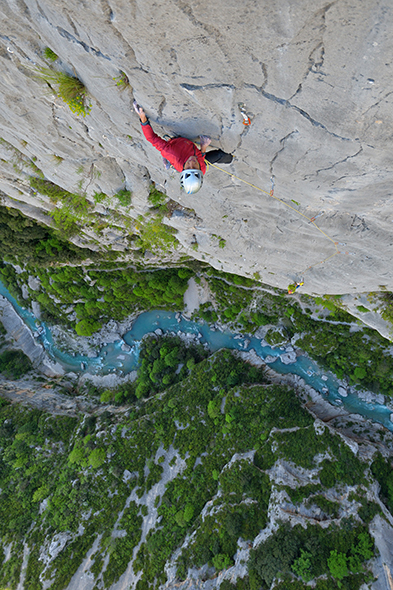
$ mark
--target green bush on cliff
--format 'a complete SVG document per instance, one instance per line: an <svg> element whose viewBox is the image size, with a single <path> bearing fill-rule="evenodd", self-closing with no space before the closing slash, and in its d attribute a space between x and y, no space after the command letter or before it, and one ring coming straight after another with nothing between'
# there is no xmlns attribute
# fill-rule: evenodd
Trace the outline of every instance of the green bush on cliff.
<svg viewBox="0 0 393 590"><path fill-rule="evenodd" d="M163 213L155 213L157 214L152 214L148 217L139 216L135 227L138 237L136 243L137 247L143 252L149 251L156 252L156 251L168 253L172 250L176 249L178 242L175 236L176 230L170 226L163 223Z"/></svg>
<svg viewBox="0 0 393 590"><path fill-rule="evenodd" d="M45 58L52 62L57 60L58 59L58 55L49 47L45 47L44 50L44 54Z"/></svg>
<svg viewBox="0 0 393 590"><path fill-rule="evenodd" d="M131 191L130 191L126 189L123 189L116 193L115 197L119 200L120 204L124 207L128 207L131 203Z"/></svg>
<svg viewBox="0 0 393 590"><path fill-rule="evenodd" d="M87 90L83 83L77 78L66 73L46 67L39 67L36 71L39 78L45 81L54 93L55 95L60 97L69 107L72 112L78 115L82 115L84 117L90 112L91 106L89 103Z"/></svg>
<svg viewBox="0 0 393 590"><path fill-rule="evenodd" d="M82 221L86 221L89 217L89 212L92 206L84 194L72 193L47 180L34 177L30 177L30 185L38 192L49 197L52 202L58 205L54 210L49 213L55 222L58 229L67 237L74 235L78 230L78 226Z"/></svg>

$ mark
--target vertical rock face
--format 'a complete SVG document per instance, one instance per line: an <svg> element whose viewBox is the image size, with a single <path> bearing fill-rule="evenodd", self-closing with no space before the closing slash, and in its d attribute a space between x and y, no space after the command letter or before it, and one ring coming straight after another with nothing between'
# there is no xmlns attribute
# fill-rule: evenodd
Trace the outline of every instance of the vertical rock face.
<svg viewBox="0 0 393 590"><path fill-rule="evenodd" d="M181 215L169 222L178 229L178 238L187 252L218 267L241 274L258 273L265 282L285 288L290 282L305 279L304 291L348 293L377 290L381 284L393 291L391 230L393 226L391 141L393 86L391 73L393 6L376 0L367 2L286 0L234 2L230 0L207 3L195 1L108 1L3 0L0 10L2 27L0 37L0 117L2 132L0 180L3 202L41 220L54 205L30 190L28 176L35 173L30 162L41 169L46 178L70 191L82 190L91 198L95 191L112 195L125 187L133 192L133 218L145 209L149 183L151 179L174 200L196 211L198 222L192 227ZM201 133L212 135L213 144L235 154L235 161L222 172L210 167L200 193L187 197L180 192L177 174L163 170L161 155L143 139L136 116L131 109L132 95L144 106L157 132L196 137ZM44 48L49 46L59 57L52 67L78 77L88 89L92 107L86 118L76 116L34 73L36 67L45 65ZM245 103L252 125L244 126L238 103ZM125 72L130 84L122 91L115 81ZM268 195L274 183L274 198ZM198 250L190 248L197 240Z"/></svg>

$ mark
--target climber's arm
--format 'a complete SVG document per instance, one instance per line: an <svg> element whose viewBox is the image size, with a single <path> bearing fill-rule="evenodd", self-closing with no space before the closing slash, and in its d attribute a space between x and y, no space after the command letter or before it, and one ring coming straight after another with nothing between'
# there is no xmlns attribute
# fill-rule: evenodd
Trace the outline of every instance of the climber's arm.
<svg viewBox="0 0 393 590"><path fill-rule="evenodd" d="M158 136L153 130L148 120L145 122L141 122L142 131L145 137L154 147L160 151L166 147L167 142Z"/></svg>
<svg viewBox="0 0 393 590"><path fill-rule="evenodd" d="M149 120L144 111L142 107L141 108L134 99L133 106L140 119L143 133L145 137L154 147L160 151L166 147L167 142L154 133L151 127Z"/></svg>

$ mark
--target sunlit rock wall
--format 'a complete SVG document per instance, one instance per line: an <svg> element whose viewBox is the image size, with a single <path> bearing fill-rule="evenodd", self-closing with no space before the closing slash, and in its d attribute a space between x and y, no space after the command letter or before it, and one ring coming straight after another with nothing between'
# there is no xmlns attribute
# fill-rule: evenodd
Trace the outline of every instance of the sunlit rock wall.
<svg viewBox="0 0 393 590"><path fill-rule="evenodd" d="M151 179L174 200L196 211L195 219L178 216L169 221L178 229L178 237L187 253L228 271L251 275L258 273L264 282L284 288L292 281L304 279L306 293L349 293L377 290L381 284L393 291L392 118L393 4L375 0L365 2L288 0L189 2L178 0L153 1L59 0L3 0L0 7L0 115L2 138L37 164L46 178L74 192L78 186L90 196L97 190L111 195L125 187L133 192L132 217L145 210L149 184ZM156 131L196 138L199 133L210 134L215 145L235 154L234 164L224 167L230 175L210 167L201 191L193 196L180 195L178 173L164 171L160 154L144 140L131 105L133 96L144 106ZM54 67L78 76L91 94L91 114L79 118L34 75L34 68L45 65L43 50L48 46L60 56ZM39 219L54 206L49 201L31 193L27 178L33 171L15 164L15 156L5 143L1 147L0 187L4 201ZM123 70L131 84L121 92L114 80ZM245 103L252 122L245 127L237 103ZM116 234L105 237L107 243L123 244ZM273 185L277 200L268 195ZM262 193L242 180L266 191ZM314 218L321 231L308 220ZM198 250L190 247L197 240Z"/></svg>

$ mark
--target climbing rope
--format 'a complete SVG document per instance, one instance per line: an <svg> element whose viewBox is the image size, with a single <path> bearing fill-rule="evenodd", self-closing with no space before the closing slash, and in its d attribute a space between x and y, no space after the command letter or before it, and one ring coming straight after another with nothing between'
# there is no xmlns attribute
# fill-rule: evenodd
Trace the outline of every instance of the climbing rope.
<svg viewBox="0 0 393 590"><path fill-rule="evenodd" d="M315 220L319 215L313 217L309 217L289 204L274 195L274 182L272 179L272 188L269 192L239 177L234 174L223 169L214 164L209 163L209 165L234 178L263 193L279 202L307 220L308 223L312 223L315 228L327 239L334 244L335 252L321 261L311 265L299 274L302 276L308 271L314 267L325 262L341 253L338 248L338 242L336 242L321 229L315 222ZM290 294L294 293L304 283L303 279L293 285L289 285L288 292ZM292 289L295 285L296 289Z"/></svg>

